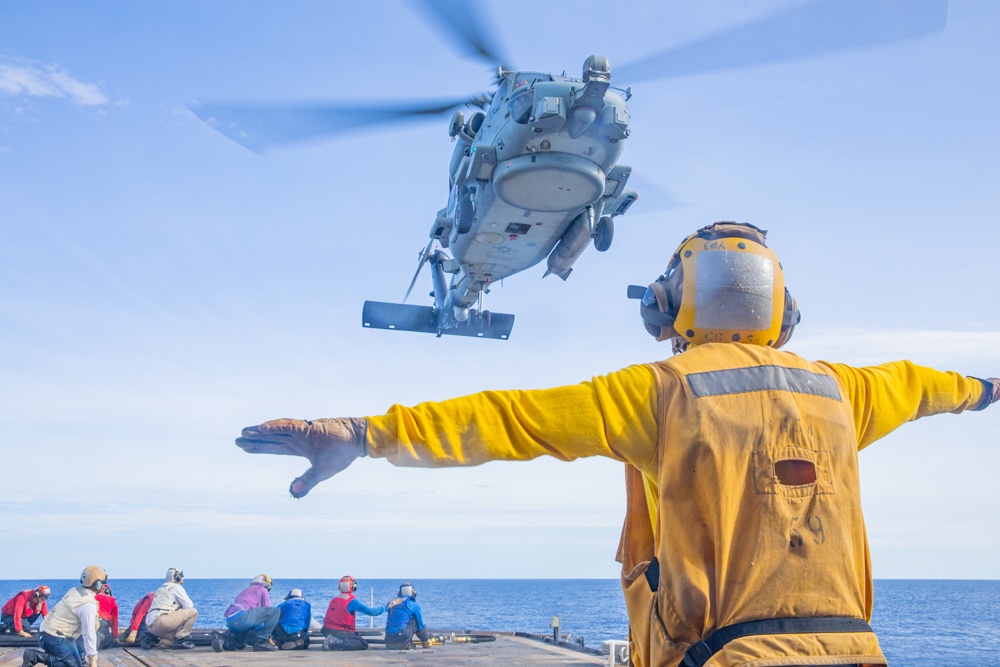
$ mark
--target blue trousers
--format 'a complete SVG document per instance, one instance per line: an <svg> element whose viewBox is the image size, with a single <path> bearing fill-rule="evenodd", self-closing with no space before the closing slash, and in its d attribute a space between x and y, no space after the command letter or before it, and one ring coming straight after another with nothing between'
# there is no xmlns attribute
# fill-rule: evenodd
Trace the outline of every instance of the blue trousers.
<svg viewBox="0 0 1000 667"><path fill-rule="evenodd" d="M49 655L48 667L83 667L81 655L75 640L58 637L41 632L39 642L40 648Z"/></svg>
<svg viewBox="0 0 1000 667"><path fill-rule="evenodd" d="M280 618L280 610L275 607L263 607L240 612L227 619L227 627L236 637L238 643L255 644L266 643L271 635Z"/></svg>

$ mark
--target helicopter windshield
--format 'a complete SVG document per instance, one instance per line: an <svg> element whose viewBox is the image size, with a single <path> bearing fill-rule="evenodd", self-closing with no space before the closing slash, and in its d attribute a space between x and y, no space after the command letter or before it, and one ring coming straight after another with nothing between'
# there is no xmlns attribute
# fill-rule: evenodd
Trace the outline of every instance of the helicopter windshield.
<svg viewBox="0 0 1000 667"><path fill-rule="evenodd" d="M513 77L514 89L510 97L509 109L512 120L520 124L528 123L534 103L534 83L540 80L551 80L551 76L546 74L520 72Z"/></svg>

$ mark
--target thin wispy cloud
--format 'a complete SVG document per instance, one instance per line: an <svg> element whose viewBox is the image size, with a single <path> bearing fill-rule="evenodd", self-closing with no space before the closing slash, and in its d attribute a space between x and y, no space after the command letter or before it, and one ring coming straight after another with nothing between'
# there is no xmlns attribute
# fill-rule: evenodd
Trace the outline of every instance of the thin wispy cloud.
<svg viewBox="0 0 1000 667"><path fill-rule="evenodd" d="M53 97L67 99L73 103L84 106L101 106L109 103L111 99L98 85L82 81L73 77L68 70L54 64L47 65L19 59L0 59L0 96L9 97Z"/></svg>

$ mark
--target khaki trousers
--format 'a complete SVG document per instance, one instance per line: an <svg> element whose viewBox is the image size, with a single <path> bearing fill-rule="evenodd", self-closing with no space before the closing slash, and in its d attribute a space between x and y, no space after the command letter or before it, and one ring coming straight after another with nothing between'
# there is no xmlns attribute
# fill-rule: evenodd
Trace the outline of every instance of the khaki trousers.
<svg viewBox="0 0 1000 667"><path fill-rule="evenodd" d="M191 632L198 615L197 609L181 609L161 614L153 619L148 625L149 632L161 639L161 648L171 648L175 640L181 640L187 637Z"/></svg>

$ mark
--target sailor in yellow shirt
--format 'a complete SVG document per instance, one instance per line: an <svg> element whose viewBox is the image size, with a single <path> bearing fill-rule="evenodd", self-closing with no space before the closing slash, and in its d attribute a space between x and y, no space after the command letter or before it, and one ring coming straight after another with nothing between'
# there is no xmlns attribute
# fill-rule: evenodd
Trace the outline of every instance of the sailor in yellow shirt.
<svg viewBox="0 0 1000 667"><path fill-rule="evenodd" d="M247 452L302 455L313 465L290 485L292 496L299 497L361 456L384 457L395 465L432 467L474 465L497 460L528 460L545 454L564 460L600 455L626 463L627 513L618 555L630 624L631 662L638 666L722 666L887 665L869 623L872 607L872 572L860 503L858 451L908 421L934 414L983 409L1000 398L1000 379L980 380L900 362L864 368L807 360L779 349L800 319L795 302L785 288L780 264L759 229L745 224L715 223L686 238L672 257L666 272L647 288L631 287L647 330L659 340L672 340L676 355L664 361L634 366L573 386L531 391L489 391L446 401L393 407L385 415L308 421L280 419L245 429L236 443Z"/></svg>

